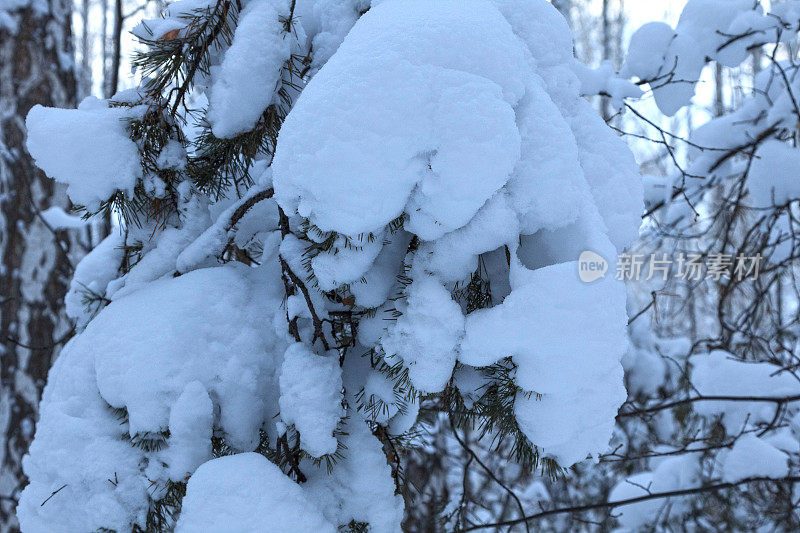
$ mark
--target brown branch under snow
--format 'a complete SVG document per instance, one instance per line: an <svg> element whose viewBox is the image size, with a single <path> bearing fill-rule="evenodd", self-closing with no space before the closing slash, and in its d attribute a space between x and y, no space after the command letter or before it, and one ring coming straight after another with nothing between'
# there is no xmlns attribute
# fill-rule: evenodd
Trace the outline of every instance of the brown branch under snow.
<svg viewBox="0 0 800 533"><path fill-rule="evenodd" d="M226 232L230 231L245 215L248 211L258 203L264 200L272 198L274 192L272 188L267 188L255 194L243 202L233 212L229 221L226 225Z"/></svg>

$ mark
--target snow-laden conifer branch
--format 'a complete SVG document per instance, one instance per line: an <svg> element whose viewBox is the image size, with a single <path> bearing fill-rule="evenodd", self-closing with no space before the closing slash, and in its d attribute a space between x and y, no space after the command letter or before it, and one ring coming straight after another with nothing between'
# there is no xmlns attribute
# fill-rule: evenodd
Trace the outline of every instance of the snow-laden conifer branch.
<svg viewBox="0 0 800 533"><path fill-rule="evenodd" d="M540 467L549 475L605 450L623 394L620 361L625 341L625 287L610 277L585 286L575 276L577 256L586 248L612 259L635 235L641 203L633 156L580 95L596 86L632 95L632 85L604 71L588 72L576 64L566 23L546 1L388 0L379 4L272 0L182 2L171 4L164 18L136 29L150 47L135 62L145 75L142 88L56 116L55 110L37 111L30 127L60 139L70 119L83 140L96 134L102 157L68 159L41 150L41 163L54 177L70 184L90 212L115 206L127 231L104 244L82 269L79 282L101 296L104 308L85 310L79 336L68 346L53 373L29 467L32 482L21 500L21 517L34 528L55 523L65 509L85 509L66 517L74 529L213 529L219 523L247 530L253 517L270 516L285 531L399 530L402 522L406 456L419 445L419 419L440 410L456 432L477 426L480 441L531 470ZM40 509L31 504L68 472L69 485ZM57 441L73 451L58 473L48 466ZM237 478L263 492L233 491L225 480ZM97 445L105 446L90 469L85 464ZM91 501L103 502L104 513L93 513ZM287 513L265 508L280 500Z"/></svg>

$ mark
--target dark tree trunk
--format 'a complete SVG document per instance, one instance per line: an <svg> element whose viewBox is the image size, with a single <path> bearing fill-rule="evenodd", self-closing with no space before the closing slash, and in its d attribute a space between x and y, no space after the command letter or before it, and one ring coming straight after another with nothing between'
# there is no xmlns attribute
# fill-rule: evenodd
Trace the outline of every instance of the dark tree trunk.
<svg viewBox="0 0 800 533"><path fill-rule="evenodd" d="M90 21L91 9L90 0L81 0L80 7L81 28L80 41L80 72L78 81L79 87L80 99L92 94L92 90L93 80L91 63L93 54L93 42L90 29Z"/></svg>
<svg viewBox="0 0 800 533"><path fill-rule="evenodd" d="M105 96L110 99L119 89L119 73L121 57L121 39L124 20L122 0L115 0L115 11L113 37L113 45L111 63L110 81L108 89L109 93Z"/></svg>
<svg viewBox="0 0 800 533"><path fill-rule="evenodd" d="M20 461L28 449L37 417L38 402L51 364L63 340L70 335L70 327L61 310L71 269L69 237L63 233L51 230L38 213L52 205L68 207L68 201L63 189L36 168L25 147L25 116L34 104L74 108L75 90L70 24L70 3L64 0L46 0L36 4L36 11L27 6L7 12L17 21L16 28L0 27L0 184L0 380L0 532L17 531L14 512L18 492L25 483Z"/></svg>
<svg viewBox="0 0 800 533"><path fill-rule="evenodd" d="M601 19L602 26L601 31L602 61L613 60L611 44L612 40L612 30L611 25L609 0L603 0L602 4ZM608 122L612 115L612 111L609 100L604 97L601 101L601 113L604 120Z"/></svg>

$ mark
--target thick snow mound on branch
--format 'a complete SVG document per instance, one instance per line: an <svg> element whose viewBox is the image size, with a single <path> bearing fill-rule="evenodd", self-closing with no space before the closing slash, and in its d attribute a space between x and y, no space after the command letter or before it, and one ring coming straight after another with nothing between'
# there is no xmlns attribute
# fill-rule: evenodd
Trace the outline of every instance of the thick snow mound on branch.
<svg viewBox="0 0 800 533"><path fill-rule="evenodd" d="M647 80L656 78L666 58L667 51L675 35L674 28L663 22L651 22L642 26L632 34L622 73L636 76L642 79Z"/></svg>
<svg viewBox="0 0 800 533"><path fill-rule="evenodd" d="M516 383L525 390L540 393L542 397L519 395L515 404L515 414L522 430L545 453L566 466L582 460L589 454L602 454L610 439L617 410L626 397L619 360L626 347L624 292L616 280L607 279L588 285L577 280L577 263L571 262L546 267L529 272L523 284L515 289L500 305L471 313L466 320L466 332L458 359L473 366L488 366L510 355L517 366Z"/></svg>
<svg viewBox="0 0 800 533"><path fill-rule="evenodd" d="M118 275L118 269L123 257L124 239L120 232L114 231L87 254L76 266L70 286L65 298L65 307L67 315L74 320L79 328L83 328L102 304L98 303L88 306L84 303L87 298L105 297L107 285Z"/></svg>
<svg viewBox="0 0 800 533"><path fill-rule="evenodd" d="M449 233L434 241L425 243L420 247L420 251L415 260L415 266L432 273L444 280L452 281L464 279L470 272L474 271L478 256L485 252L489 252L515 240L520 232L518 217L510 205L504 190L489 199L470 222L460 229Z"/></svg>
<svg viewBox="0 0 800 533"><path fill-rule="evenodd" d="M641 207L641 187L631 153L583 98L566 23L552 6L543 1L387 0L369 9L302 93L281 130L273 166L275 198L287 213L309 221L321 241L332 232L334 245L307 261L320 289L350 291L358 305L377 309L375 316L360 320L359 341L378 351L388 364L402 363L414 388L437 393L450 381L456 359L479 368L513 356L518 386L546 396L538 404L522 394L516 408L517 420L532 442L567 465L602 451L610 438L615 411L625 397L619 361L626 347L624 286L609 280L588 286L577 281L575 258L585 249L602 250L609 259L636 237ZM545 254L530 246L521 255L539 256L516 268L518 281L510 280L508 267L486 269L485 256L496 251L513 255L527 236L553 245ZM487 309L463 316L469 305L461 295L476 270L489 278L492 295ZM596 397L590 409L574 398ZM385 302L393 289L401 295L394 304ZM369 242L368 246L345 247L342 242ZM410 283L393 283L404 276Z"/></svg>
<svg viewBox="0 0 800 533"><path fill-rule="evenodd" d="M293 424L299 432L303 449L315 457L334 453L337 448L337 441L333 434L344 413L342 405L342 381L338 358L331 356L320 356L310 351L307 346L301 343L294 343L285 352L280 377L280 399L281 419L287 424Z"/></svg>
<svg viewBox="0 0 800 533"><path fill-rule="evenodd" d="M49 177L68 185L67 192L73 202L93 210L118 190L131 193L142 173L137 146L130 138L126 129L127 121L141 115L139 108L119 107L109 108L107 102L90 96L82 102L78 109L59 109L34 106L27 116L26 125L28 134L27 147L37 164Z"/></svg>
<svg viewBox="0 0 800 533"><path fill-rule="evenodd" d="M620 250L637 238L642 206L642 190L636 163L629 148L604 122L588 101L580 96L581 83L575 72L571 32L564 17L548 2L524 0L494 0L495 4L530 51L538 67L536 73L546 91L544 96L539 95L535 83L530 83L525 99L516 111L523 141L523 155L509 187L515 205L527 205L527 209L517 207L524 235L543 229L554 230L573 223L580 213L588 210L584 179L590 185L592 201L602 217L602 222L612 243ZM530 189L525 195L514 193L514 181ZM551 100L556 111L551 113Z"/></svg>
<svg viewBox="0 0 800 533"><path fill-rule="evenodd" d="M391 365L397 356L409 370L409 376L416 387L425 392L432 393L442 391L452 375L456 360L458 344L463 333L464 320L460 307L451 297L449 291L433 277L421 277L413 282L409 289L407 302L402 311L403 313L382 340L382 346Z"/></svg>
<svg viewBox="0 0 800 533"><path fill-rule="evenodd" d="M790 201L800 198L800 186L797 179L797 170L800 166L800 150L787 143L774 140L770 140L765 142L757 149L747 181L747 186L752 206L758 208L767 208L774 205L780 206Z"/></svg>
<svg viewBox="0 0 800 533"><path fill-rule="evenodd" d="M310 47L314 52L312 58L312 72L317 70L332 56L362 13L370 8L371 0L297 0L295 4L295 19L302 27L310 42Z"/></svg>
<svg viewBox="0 0 800 533"><path fill-rule="evenodd" d="M787 476L789 472L789 456L766 441L750 433L738 438L732 448L725 456L723 466L723 480L729 482L736 482L749 478L758 477L779 478Z"/></svg>
<svg viewBox="0 0 800 533"><path fill-rule="evenodd" d="M171 408L169 422L170 438L167 452L170 478L177 481L183 481L200 465L211 458L212 449L211 440L213 432L213 404L204 386L198 381L193 381L186 386L182 394Z"/></svg>
<svg viewBox="0 0 800 533"><path fill-rule="evenodd" d="M288 478L278 467L259 454L253 452L218 458L203 464L189 480L176 530L177 533L198 533L210 531L222 533L275 533L298 532L333 533L337 530L306 497L301 487Z"/></svg>
<svg viewBox="0 0 800 533"><path fill-rule="evenodd" d="M212 73L213 85L210 94L208 116L214 136L228 138L252 129L258 119L267 107L273 103L274 91L280 79L282 69L292 53L294 36L286 32L282 18L288 16L289 8L287 2L279 0L254 0L247 4L240 16L231 47L226 51L222 64Z"/></svg>
<svg viewBox="0 0 800 533"><path fill-rule="evenodd" d="M258 431L262 423L276 414L274 403L265 394L265 384L274 381L282 352L283 338L278 332L282 330L279 294L270 294L247 276L253 272L246 267L225 267L197 270L177 278L156 281L130 295L113 302L92 321L77 342L76 348L95 353L98 388L106 401L114 407L125 407L128 411L131 435L167 429L170 408L190 382L199 380L219 402L220 423L232 445L239 449L253 449L258 441Z"/></svg>
<svg viewBox="0 0 800 533"><path fill-rule="evenodd" d="M561 465L568 466L584 460L590 455L596 457L606 451L614 429L614 418L620 405L626 400L625 389L622 385L623 373L622 368L613 368L605 374L599 374L590 382L565 384L563 391L542 394L541 396L518 393L514 405L515 416L521 430L543 455L554 459Z"/></svg>
<svg viewBox="0 0 800 533"><path fill-rule="evenodd" d="M547 2L489 2L470 0L468 6L450 1L389 0L374 7L360 19L334 56L309 83L281 129L273 167L276 198L288 213L298 213L320 228L352 236L378 231L401 214L406 214L405 229L430 242L467 224L499 189L506 186L509 202L519 218L523 234L574 223L583 207L595 198L613 243L622 248L636 236L642 190L631 153L580 96L580 83L574 72L571 44L559 34L564 19Z"/></svg>
<svg viewBox="0 0 800 533"><path fill-rule="evenodd" d="M141 452L124 439L125 428L102 398L95 385L94 353L81 348L79 336L65 346L51 369L43 395L35 438L22 464L29 483L20 496L17 514L23 531L37 533L70 533L78 531L95 531L103 527L122 531L129 530L132 523L143 524L147 508L148 482L140 473Z"/></svg>
<svg viewBox="0 0 800 533"><path fill-rule="evenodd" d="M591 380L593 376L605 374L619 365L619 352L627 346L624 324L624 296L615 280L607 279L591 284L584 284L576 277L577 263L571 262L541 268L533 271L524 285L515 289L501 304L491 308L478 310L467 316L466 335L461 346L460 360L474 366L487 366L510 354L518 366L516 381L523 388L540 393L557 393L567 384L581 384ZM604 315L610 312L619 313L618 320L608 320Z"/></svg>
<svg viewBox="0 0 800 533"><path fill-rule="evenodd" d="M309 461L304 461L301 465L302 470L308 474L308 482L302 487L310 499L315 502L330 522L337 524L347 524L352 521L369 523L371 531L383 533L400 533L404 507L402 497L396 494L391 468L387 462L381 443L371 432L361 414L351 408L344 429L344 459L338 461L332 472L328 473L324 465L316 467Z"/></svg>
<svg viewBox="0 0 800 533"><path fill-rule="evenodd" d="M697 391L703 396L742 397L788 397L800 395L800 384L792 373L781 370L778 366L764 362L749 362L738 360L730 353L721 350L717 350L710 353L694 355L690 360L692 366L691 381ZM751 423L770 422L774 416L776 407L773 402L753 401L737 401L733 402L717 401L698 401L693 404L694 410L704 416L723 415L722 422L730 433L735 434L747 420Z"/></svg>
<svg viewBox="0 0 800 533"><path fill-rule="evenodd" d="M344 244L342 238L338 238L332 251L324 252L317 255L310 261L320 288L324 290L331 290L344 283L357 282L372 266L383 246L383 239L380 235L371 239L367 238L357 239L348 246Z"/></svg>
<svg viewBox="0 0 800 533"><path fill-rule="evenodd" d="M333 57L310 82L282 127L273 168L277 199L288 211L297 211L321 228L351 235L377 231L406 210L415 233L429 240L464 225L490 196L505 184L520 155L520 141L513 108L524 92L523 73L531 73L525 49L508 24L491 4L479 0L426 2L415 0L392 0L379 4L360 19Z"/></svg>
<svg viewBox="0 0 800 533"><path fill-rule="evenodd" d="M280 276L276 258L273 271L267 261L260 270L234 265L196 270L180 277L157 280L107 305L65 349L51 372L42 403L37 433L25 467L31 483L23 494L20 515L33 531L92 531L104 526L129 531L132 524L144 525L149 496L158 499L169 479L182 480L211 455L210 441L213 428L223 431L226 442L239 451L255 449L261 428L275 435L274 423L278 411L278 372L287 343L281 291L279 286L270 291L260 276L266 272ZM134 444L129 440L162 439L167 429L170 433L166 448L151 450ZM39 504L62 485L67 485L44 506ZM124 408L128 418L123 422L114 408Z"/></svg>

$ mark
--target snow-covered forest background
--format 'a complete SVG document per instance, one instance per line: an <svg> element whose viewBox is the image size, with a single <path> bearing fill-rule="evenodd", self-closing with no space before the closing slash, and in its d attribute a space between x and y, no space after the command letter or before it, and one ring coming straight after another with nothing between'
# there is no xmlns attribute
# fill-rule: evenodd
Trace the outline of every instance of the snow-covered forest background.
<svg viewBox="0 0 800 533"><path fill-rule="evenodd" d="M800 0L0 0L0 532L206 532L694 531L800 532L800 227Z"/></svg>

